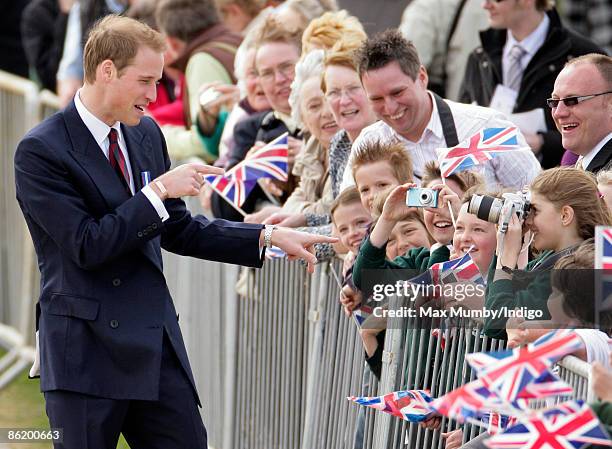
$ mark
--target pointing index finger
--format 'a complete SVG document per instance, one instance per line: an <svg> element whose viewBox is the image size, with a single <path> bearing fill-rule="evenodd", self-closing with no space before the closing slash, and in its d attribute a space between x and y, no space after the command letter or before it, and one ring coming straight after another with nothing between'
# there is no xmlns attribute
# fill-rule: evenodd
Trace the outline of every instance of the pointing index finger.
<svg viewBox="0 0 612 449"><path fill-rule="evenodd" d="M216 167L208 165L203 164L199 164L195 163L197 164L193 164L193 168L199 173L205 175L222 175L226 172L225 171L224 169L220 167Z"/></svg>

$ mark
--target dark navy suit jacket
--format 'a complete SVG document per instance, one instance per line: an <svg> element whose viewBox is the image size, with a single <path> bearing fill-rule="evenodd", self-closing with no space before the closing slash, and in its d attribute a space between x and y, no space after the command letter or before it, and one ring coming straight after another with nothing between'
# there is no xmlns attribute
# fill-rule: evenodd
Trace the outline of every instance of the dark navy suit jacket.
<svg viewBox="0 0 612 449"><path fill-rule="evenodd" d="M72 103L30 131L19 144L15 156L17 198L32 236L41 273L40 314L41 386L42 391L66 390L115 399L157 400L164 328L190 381L194 384L175 309L163 275L161 248L175 253L228 263L259 267L263 263L258 245L261 225L238 224L221 220L209 221L201 216L192 217L181 199L168 199L164 204L171 217L163 223L151 203L141 191L140 172L149 171L153 180L170 168L170 162L161 131L151 119L145 118L135 127L122 126L136 187L134 197L128 194Z"/></svg>

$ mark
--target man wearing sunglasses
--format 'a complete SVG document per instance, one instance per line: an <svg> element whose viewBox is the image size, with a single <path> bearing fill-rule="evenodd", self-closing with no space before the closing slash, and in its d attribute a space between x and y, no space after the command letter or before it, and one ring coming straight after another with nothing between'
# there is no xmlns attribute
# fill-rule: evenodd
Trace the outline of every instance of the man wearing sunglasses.
<svg viewBox="0 0 612 449"><path fill-rule="evenodd" d="M507 114L529 113L529 119L514 118L525 135L527 141L539 159L543 168L550 168L558 165L563 154L561 139L547 110L546 99L551 91L556 77L566 62L574 57L590 53L605 53L597 45L563 26L551 0L485 0L482 7L488 12L490 28L480 33L482 46L473 51L468 61L459 101L491 107ZM524 126L525 121L532 129Z"/></svg>
<svg viewBox="0 0 612 449"><path fill-rule="evenodd" d="M556 79L552 96L547 102L557 128L561 134L563 147L579 157L576 167L595 173L612 168L612 58L604 55L590 54L572 60L566 64Z"/></svg>

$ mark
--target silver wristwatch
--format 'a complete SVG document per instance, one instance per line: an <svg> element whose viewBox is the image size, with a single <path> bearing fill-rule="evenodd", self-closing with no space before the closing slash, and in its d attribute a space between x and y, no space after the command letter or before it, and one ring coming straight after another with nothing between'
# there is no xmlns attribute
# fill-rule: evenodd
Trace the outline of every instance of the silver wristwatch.
<svg viewBox="0 0 612 449"><path fill-rule="evenodd" d="M271 237L272 239L272 233L276 227L277 226L271 225L265 225L264 236L264 244L267 249L271 248L272 246Z"/></svg>

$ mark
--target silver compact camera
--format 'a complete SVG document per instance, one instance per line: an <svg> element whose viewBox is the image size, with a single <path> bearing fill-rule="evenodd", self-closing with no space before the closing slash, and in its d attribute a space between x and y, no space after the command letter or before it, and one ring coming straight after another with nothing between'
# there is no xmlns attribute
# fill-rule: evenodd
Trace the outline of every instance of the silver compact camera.
<svg viewBox="0 0 612 449"><path fill-rule="evenodd" d="M406 205L409 207L425 207L434 208L438 207L439 190L423 188L409 188L406 199Z"/></svg>
<svg viewBox="0 0 612 449"><path fill-rule="evenodd" d="M468 205L468 213L474 214L480 219L493 223L498 224L500 232L504 233L507 231L508 225L513 213L517 215L519 219L524 220L528 216L531 206L531 199L530 192L526 189L515 193L504 193L501 199L485 195L473 195Z"/></svg>

